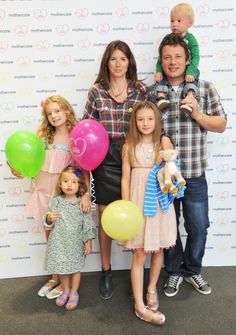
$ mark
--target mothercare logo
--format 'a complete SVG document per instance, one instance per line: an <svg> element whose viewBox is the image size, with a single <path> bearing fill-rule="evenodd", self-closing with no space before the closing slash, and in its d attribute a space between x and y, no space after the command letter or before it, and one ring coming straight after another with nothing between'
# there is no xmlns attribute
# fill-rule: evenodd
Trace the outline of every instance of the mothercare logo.
<svg viewBox="0 0 236 335"><path fill-rule="evenodd" d="M124 8L118 8L116 11L116 15L120 18L124 18L128 16L129 14L129 9L126 7L122 7Z"/></svg>
<svg viewBox="0 0 236 335"><path fill-rule="evenodd" d="M69 31L69 26L66 24L60 24L56 26L55 31L56 31L58 35L62 36L66 35Z"/></svg>
<svg viewBox="0 0 236 335"><path fill-rule="evenodd" d="M91 41L87 39L83 39L85 40L79 40L77 43L78 48L82 49L80 50L85 50L89 49L89 48L91 45Z"/></svg>
<svg viewBox="0 0 236 335"><path fill-rule="evenodd" d="M87 8L80 8L75 11L75 15L78 19L83 20L87 18L89 14L89 12Z"/></svg>
<svg viewBox="0 0 236 335"><path fill-rule="evenodd" d="M169 15L169 8L167 7L158 7L156 10L157 17L158 16L162 18L170 16Z"/></svg>
<svg viewBox="0 0 236 335"><path fill-rule="evenodd" d="M197 7L197 12L199 16L204 16L208 15L208 14L210 10L209 6L206 4L204 5L200 5L202 6Z"/></svg>
<svg viewBox="0 0 236 335"><path fill-rule="evenodd" d="M141 21L140 23L138 23L136 27L138 32L142 34L143 34L147 33L150 29L150 27L149 23L145 22L142 23Z"/></svg>
<svg viewBox="0 0 236 335"><path fill-rule="evenodd" d="M108 23L105 23L101 24L97 25L97 26L96 30L101 34L107 34L110 30L110 25Z"/></svg>
<svg viewBox="0 0 236 335"><path fill-rule="evenodd" d="M44 21L46 19L47 15L47 10L45 9L37 9L33 12L35 13L33 14L36 20L40 21Z"/></svg>
<svg viewBox="0 0 236 335"><path fill-rule="evenodd" d="M216 25L217 27L220 31L224 31L228 30L231 24L229 20L227 19L223 20L218 21Z"/></svg>
<svg viewBox="0 0 236 335"><path fill-rule="evenodd" d="M15 34L19 37L23 37L27 35L28 31L29 30L27 25L19 25L15 26L14 30Z"/></svg>

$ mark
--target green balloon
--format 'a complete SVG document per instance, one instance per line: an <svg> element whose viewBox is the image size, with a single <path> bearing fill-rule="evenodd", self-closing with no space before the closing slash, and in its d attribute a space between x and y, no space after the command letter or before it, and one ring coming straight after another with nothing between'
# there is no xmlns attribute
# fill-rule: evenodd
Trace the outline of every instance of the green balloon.
<svg viewBox="0 0 236 335"><path fill-rule="evenodd" d="M14 170L18 172L22 175L26 177L34 177L40 172L41 168L44 163L45 159L45 148L44 144L38 136L34 133L30 131L24 130L20 130L22 131L17 131L11 134L6 143L5 147L5 151L8 163Z"/></svg>

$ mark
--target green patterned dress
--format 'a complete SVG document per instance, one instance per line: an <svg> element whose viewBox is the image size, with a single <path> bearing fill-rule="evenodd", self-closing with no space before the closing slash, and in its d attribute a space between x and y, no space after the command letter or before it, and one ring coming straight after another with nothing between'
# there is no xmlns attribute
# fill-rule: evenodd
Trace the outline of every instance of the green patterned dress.
<svg viewBox="0 0 236 335"><path fill-rule="evenodd" d="M83 269L85 261L84 248L87 241L96 237L96 228L95 223L92 218L91 213L87 214L81 212L79 205L80 200L79 198L71 202L67 201L61 196L55 196L52 200L47 212L56 212L60 215L53 225L49 225L52 229L48 240L45 259L45 270L50 274L70 274L79 272Z"/></svg>

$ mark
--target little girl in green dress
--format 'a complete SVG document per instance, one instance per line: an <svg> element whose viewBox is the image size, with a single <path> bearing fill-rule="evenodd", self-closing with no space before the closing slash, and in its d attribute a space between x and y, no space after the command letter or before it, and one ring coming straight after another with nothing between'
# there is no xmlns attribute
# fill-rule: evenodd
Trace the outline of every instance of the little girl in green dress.
<svg viewBox="0 0 236 335"><path fill-rule="evenodd" d="M51 230L47 245L45 260L45 270L50 273L58 274L60 279L63 291L62 295L55 300L58 306L65 306L67 310L72 310L77 307L79 299L78 289L79 289L81 275L80 273L84 266L85 258L92 250L92 241L95 237L96 228L95 223L92 218L91 213L87 214L82 212L79 207L80 197L86 193L87 189L80 170L73 167L67 167L62 172L58 182L56 195L53 199L44 218L44 224L45 228Z"/></svg>

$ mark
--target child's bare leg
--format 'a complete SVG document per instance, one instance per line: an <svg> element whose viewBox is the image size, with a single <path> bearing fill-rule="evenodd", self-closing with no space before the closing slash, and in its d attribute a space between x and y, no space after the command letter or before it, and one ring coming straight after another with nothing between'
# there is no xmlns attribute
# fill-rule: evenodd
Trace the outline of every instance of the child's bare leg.
<svg viewBox="0 0 236 335"><path fill-rule="evenodd" d="M149 277L149 283L147 289L146 299L147 301L147 305L155 312L158 310L159 304L158 296L157 291L156 285L159 278L160 273L163 262L163 251L158 252L160 253L152 254L151 259Z"/></svg>
<svg viewBox="0 0 236 335"><path fill-rule="evenodd" d="M135 303L135 314L141 319L147 322L149 322L158 325L162 324L165 322L165 318L163 314L157 311L155 314L151 309L150 309L145 306L143 299L143 287L144 269L144 265L146 257L145 253L141 250L135 250L133 253L133 257L131 271L131 280Z"/></svg>
<svg viewBox="0 0 236 335"><path fill-rule="evenodd" d="M77 307L79 299L78 289L79 289L80 282L81 276L80 272L78 272L70 275L70 292L69 299L66 305L66 309L69 310L73 310Z"/></svg>
<svg viewBox="0 0 236 335"><path fill-rule="evenodd" d="M133 252L133 256L131 268L131 279L132 287L135 303L135 309L138 313L142 313L143 310L145 306L143 300L143 290L144 270L144 265L146 258L146 256L142 250L136 250L134 251Z"/></svg>
<svg viewBox="0 0 236 335"><path fill-rule="evenodd" d="M56 286L57 286L57 285L60 281L59 276L57 274L53 274L50 280L50 281L47 282L44 286L48 287L50 289ZM47 242L51 231L52 230L45 230L45 235ZM60 290L60 288L57 289Z"/></svg>
<svg viewBox="0 0 236 335"><path fill-rule="evenodd" d="M62 290L68 293L69 291L70 293L70 275L59 275L60 281L61 279L61 284Z"/></svg>
<svg viewBox="0 0 236 335"><path fill-rule="evenodd" d="M63 291L63 292L56 300L56 305L61 307L64 306L68 299L70 290L70 279L69 275L59 275L59 277L61 281L61 287Z"/></svg>
<svg viewBox="0 0 236 335"><path fill-rule="evenodd" d="M81 278L81 274L80 272L76 272L76 273L71 274L70 279L71 283L70 281L70 292L73 293L77 293L79 288Z"/></svg>
<svg viewBox="0 0 236 335"><path fill-rule="evenodd" d="M152 254L151 259L149 277L149 283L147 289L149 291L155 291L156 289L157 281L158 281L161 270L163 263L163 250L162 250L158 253L156 253Z"/></svg>

